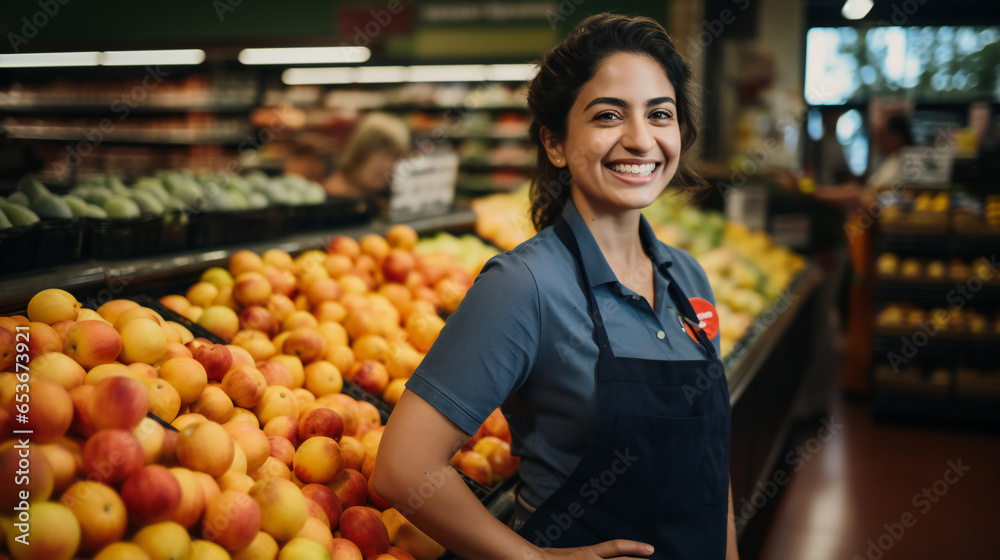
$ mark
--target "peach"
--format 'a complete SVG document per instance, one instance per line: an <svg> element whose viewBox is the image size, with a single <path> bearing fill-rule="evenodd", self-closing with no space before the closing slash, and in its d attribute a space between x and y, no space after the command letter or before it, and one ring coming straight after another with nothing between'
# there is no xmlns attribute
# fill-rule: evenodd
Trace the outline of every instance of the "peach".
<svg viewBox="0 0 1000 560"><path fill-rule="evenodd" d="M232 367L241 366L248 366L255 367L256 362L254 360L252 356L248 351L237 345L227 344L226 347L230 352L233 358Z"/></svg>
<svg viewBox="0 0 1000 560"><path fill-rule="evenodd" d="M322 560L330 558L330 554L327 548L322 544L311 539L302 537L298 537L292 539L283 545L277 556L277 560Z"/></svg>
<svg viewBox="0 0 1000 560"><path fill-rule="evenodd" d="M311 392L303 388L299 387L300 388L293 389L293 393L297 398L300 404L300 414L301 412L301 407L306 404L315 403L317 400L316 396Z"/></svg>
<svg viewBox="0 0 1000 560"><path fill-rule="evenodd" d="M190 546L188 560L230 560L231 556L225 548L218 544L204 539L197 539L192 541Z"/></svg>
<svg viewBox="0 0 1000 560"><path fill-rule="evenodd" d="M315 436L303 441L295 452L293 463L293 471L298 479L306 483L315 483L326 484L331 482L340 475L344 467L343 453L335 440L331 438L320 436Z"/></svg>
<svg viewBox="0 0 1000 560"><path fill-rule="evenodd" d="M228 490L240 492L246 494L256 481L250 476L244 472L232 469L230 469L220 477L217 480L221 491L226 491Z"/></svg>
<svg viewBox="0 0 1000 560"><path fill-rule="evenodd" d="M354 267L353 259L347 255L339 254L330 254L323 260L323 265L330 277L335 279L349 272L353 271Z"/></svg>
<svg viewBox="0 0 1000 560"><path fill-rule="evenodd" d="M317 398L318 403L335 411L339 414L344 422L344 435L355 435L360 423L358 404L352 397L341 393L334 393Z"/></svg>
<svg viewBox="0 0 1000 560"><path fill-rule="evenodd" d="M204 309L204 311L198 319L197 324L203 327L224 340L229 342L239 329L239 319L236 313L232 308L220 305L210 305Z"/></svg>
<svg viewBox="0 0 1000 560"><path fill-rule="evenodd" d="M87 402L87 408L91 421L97 429L115 428L125 430L132 430L145 417L150 405L149 392L144 383L138 380L129 377L115 376L103 380L97 383Z"/></svg>
<svg viewBox="0 0 1000 560"><path fill-rule="evenodd" d="M154 464L145 466L133 472L122 484L120 494L131 519L141 525L146 525L164 520L177 508L181 500L181 487L174 475L165 467Z"/></svg>
<svg viewBox="0 0 1000 560"><path fill-rule="evenodd" d="M52 468L53 490L55 494L59 494L74 482L77 472L77 465L76 458L79 454L79 449L75 449L71 446L55 443L51 444L36 444L34 448L44 456Z"/></svg>
<svg viewBox="0 0 1000 560"><path fill-rule="evenodd" d="M287 438L280 436L269 436L268 440L270 447L270 456L280 460L290 469L292 469L295 452L295 447Z"/></svg>
<svg viewBox="0 0 1000 560"><path fill-rule="evenodd" d="M358 361L371 360L377 361L383 364L387 363L389 359L389 344L387 340L381 336L373 334L367 334L360 337L356 338L351 346L355 356Z"/></svg>
<svg viewBox="0 0 1000 560"><path fill-rule="evenodd" d="M143 381L148 392L149 404L149 412L164 421L171 422L177 417L181 407L181 401L180 396L176 389L169 383L160 379L148 379Z"/></svg>
<svg viewBox="0 0 1000 560"><path fill-rule="evenodd" d="M206 371L199 361L188 357L176 357L168 360L161 365L159 371L160 378L168 382L177 390L183 404L193 403L199 398L206 387L208 379Z"/></svg>
<svg viewBox="0 0 1000 560"><path fill-rule="evenodd" d="M238 444L234 449L234 457L233 461L226 472L235 471L246 474L247 472L247 458L245 453Z"/></svg>
<svg viewBox="0 0 1000 560"><path fill-rule="evenodd" d="M362 473L352 469L343 469L343 472L335 479L327 484L327 487L334 491L337 496L340 500L344 508L363 505L367 502L368 496L368 492L367 479Z"/></svg>
<svg viewBox="0 0 1000 560"><path fill-rule="evenodd" d="M120 332L121 327L133 319L141 318L150 320L160 326L165 322L159 314L153 310L148 308L138 306L123 310L117 317L113 324L114 328Z"/></svg>
<svg viewBox="0 0 1000 560"><path fill-rule="evenodd" d="M223 286L219 287L219 291L215 298L211 301L210 306L220 306L235 310L239 309L240 304L236 300L233 294L235 288L231 286Z"/></svg>
<svg viewBox="0 0 1000 560"><path fill-rule="evenodd" d="M181 339L180 342L182 344L186 344L195 338L191 332L186 326L181 324L174 321L167 321L164 326L172 326L179 334Z"/></svg>
<svg viewBox="0 0 1000 560"><path fill-rule="evenodd" d="M354 438L349 436L343 436L339 442L345 459L345 468L353 469L360 471L362 467L366 453L365 449L361 442Z"/></svg>
<svg viewBox="0 0 1000 560"><path fill-rule="evenodd" d="M355 406L355 410L357 411L359 420L359 426L365 425L372 429L378 428L382 425L381 414L378 409L373 404L366 401L356 401Z"/></svg>
<svg viewBox="0 0 1000 560"><path fill-rule="evenodd" d="M385 427L379 426L380 427L373 428L361 437L359 441L360 441L365 450L366 456L377 456L377 452L379 447L381 438Z"/></svg>
<svg viewBox="0 0 1000 560"><path fill-rule="evenodd" d="M35 449L19 449L12 446L8 446L0 450L0 474L6 482L0 486L0 512L4 515L15 514L15 508L23 506L22 501L33 502L47 500L52 494L54 487L54 471L44 454ZM23 470L29 471L29 476L25 477ZM27 454L27 457L21 457L22 452ZM22 493L27 493L26 500Z"/></svg>
<svg viewBox="0 0 1000 560"><path fill-rule="evenodd" d="M290 389L294 389L294 379L291 372L288 367L278 361L267 360L258 364L257 368L264 377L269 387L276 386L281 386Z"/></svg>
<svg viewBox="0 0 1000 560"><path fill-rule="evenodd" d="M267 437L280 436L288 440L297 448L300 442L298 434L300 423L297 418L289 416L277 416L266 423L263 430Z"/></svg>
<svg viewBox="0 0 1000 560"><path fill-rule="evenodd" d="M361 248L357 241L350 237L343 235L337 235L327 245L325 249L328 254L336 254L345 256L353 260L361 254Z"/></svg>
<svg viewBox="0 0 1000 560"><path fill-rule="evenodd" d="M290 481L292 478L291 470L282 461L277 458L269 456L261 467L254 471L248 473L254 481L260 481L269 478L279 478Z"/></svg>
<svg viewBox="0 0 1000 560"><path fill-rule="evenodd" d="M120 376L129 377L140 381L149 378L142 370L132 368L118 362L114 362L109 364L102 364L88 371L85 377L84 383L88 385L95 385L106 378Z"/></svg>
<svg viewBox="0 0 1000 560"><path fill-rule="evenodd" d="M238 341L234 340L234 343L243 348L248 352L256 363L266 360L273 356L277 353L277 348L267 336L267 335L259 331L241 331L248 333L243 339ZM237 333L238 338L241 333Z"/></svg>
<svg viewBox="0 0 1000 560"><path fill-rule="evenodd" d="M241 550L251 544L261 529L262 514L260 506L253 498L246 494L234 491L223 491L213 503L206 507L202 525L202 537L208 540L216 542L231 551Z"/></svg>
<svg viewBox="0 0 1000 560"><path fill-rule="evenodd" d="M511 455L510 444L495 436L486 436L475 443L472 450L486 458L491 467L493 477L491 482L494 482L505 479L516 473L519 465L519 459Z"/></svg>
<svg viewBox="0 0 1000 560"><path fill-rule="evenodd" d="M337 537L333 539L332 546L331 560L364 560L361 552L357 545L345 538Z"/></svg>
<svg viewBox="0 0 1000 560"><path fill-rule="evenodd" d="M362 295L367 294L370 290L368 282L362 277L360 272L353 272L342 275L338 280L345 295L352 294Z"/></svg>
<svg viewBox="0 0 1000 560"><path fill-rule="evenodd" d="M262 270L264 266L264 262L262 258L252 251L246 250L238 250L230 256L228 269L235 278L246 272L258 272Z"/></svg>
<svg viewBox="0 0 1000 560"><path fill-rule="evenodd" d="M234 282L233 276L227 269L220 267L210 267L201 274L200 281L201 281L210 283L218 287L229 286L233 286Z"/></svg>
<svg viewBox="0 0 1000 560"><path fill-rule="evenodd" d="M204 339L195 339L188 346L195 345L192 349L192 357L200 363L205 370L208 379L221 381L225 375L233 365L233 355L225 344L214 344Z"/></svg>
<svg viewBox="0 0 1000 560"><path fill-rule="evenodd" d="M68 320L75 320L82 305L72 294L64 290L52 288L40 291L31 298L27 307L27 315L31 322L41 322L49 325Z"/></svg>
<svg viewBox="0 0 1000 560"><path fill-rule="evenodd" d="M357 507L348 507L342 514L340 524L340 530L343 536L356 544L365 558L369 558L385 553L390 545L388 532L378 513L371 508Z"/></svg>
<svg viewBox="0 0 1000 560"><path fill-rule="evenodd" d="M207 386L202 392L198 399L190 404L190 412L203 415L207 419L221 424L229 421L232 416L234 409L233 402L220 386Z"/></svg>
<svg viewBox="0 0 1000 560"><path fill-rule="evenodd" d="M71 327L79 321L79 315L77 321L72 320L60 321L51 325L60 337L61 339L65 341L66 335ZM100 322L105 323L102 319Z"/></svg>
<svg viewBox="0 0 1000 560"><path fill-rule="evenodd" d="M247 494L255 499L260 506L262 514L261 529L268 533L278 541L286 541L292 539L304 526L307 518L305 498L299 488L291 481L280 478L267 478L257 482Z"/></svg>
<svg viewBox="0 0 1000 560"><path fill-rule="evenodd" d="M289 314L282 322L281 327L281 331L292 331L299 328L314 328L318 327L319 322L314 315L307 310L300 309L296 309Z"/></svg>
<svg viewBox="0 0 1000 560"><path fill-rule="evenodd" d="M118 357L119 361L128 364L135 362L140 362L152 364L160 360L166 350L167 342L166 336L159 324L152 319L137 317L129 320L117 328L121 336L122 348Z"/></svg>
<svg viewBox="0 0 1000 560"><path fill-rule="evenodd" d="M307 497L306 499L307 507L307 513L308 517L318 520L329 530L330 521L328 516L323 508L315 501ZM304 485L300 485L300 489L305 486Z"/></svg>
<svg viewBox="0 0 1000 560"><path fill-rule="evenodd" d="M343 434L344 428L344 422L337 412L328 408L318 408L311 411L300 420L299 429L299 439L304 442L308 439L313 437L320 436L327 437L339 442Z"/></svg>
<svg viewBox="0 0 1000 560"><path fill-rule="evenodd" d="M36 443L51 443L66 433L72 423L74 411L73 402L67 390L55 382L40 378L30 378L26 384L20 382L7 407L7 411L13 419L26 416L27 422L17 422L17 429L30 430L32 441Z"/></svg>
<svg viewBox="0 0 1000 560"><path fill-rule="evenodd" d="M111 484L121 482L134 472L143 466L145 462L145 456L140 443L134 435L127 431L119 429L106 429L97 432L89 438L83 448L81 455L83 473L88 474L88 479Z"/></svg>
<svg viewBox="0 0 1000 560"><path fill-rule="evenodd" d="M137 544L129 542L114 542L104 547L94 556L94 560L152 560L148 553Z"/></svg>
<svg viewBox="0 0 1000 560"><path fill-rule="evenodd" d="M411 226L404 224L395 224L388 229L385 238L390 247L411 251L416 246L418 239L417 233Z"/></svg>
<svg viewBox="0 0 1000 560"><path fill-rule="evenodd" d="M306 484L301 489L304 496L318 504L324 511L329 521L329 525L331 529L336 528L343 510L340 500L334 492L326 486L321 484Z"/></svg>
<svg viewBox="0 0 1000 560"><path fill-rule="evenodd" d="M333 537L328 523L315 517L309 516L300 533L297 533L296 538L304 538L322 545L328 556L332 555ZM321 509L316 506L320 513L324 515Z"/></svg>
<svg viewBox="0 0 1000 560"><path fill-rule="evenodd" d="M165 429L155 420L145 416L131 432L138 440L143 451L145 463L148 464L158 461L161 455L164 446L165 438Z"/></svg>
<svg viewBox="0 0 1000 560"><path fill-rule="evenodd" d="M70 390L69 393L73 406L73 417L70 428L75 433L83 437L88 437L97 431L92 422L87 407L87 402L93 390L93 385L81 385Z"/></svg>
<svg viewBox="0 0 1000 560"><path fill-rule="evenodd" d="M13 519L3 521L3 532L6 533L7 547L12 558L19 560L68 560L73 557L79 547L81 535L80 525L73 513L66 507L56 502L36 502L29 505L23 515L25 520L30 520L30 530L22 541L16 537L22 533L13 526Z"/></svg>
<svg viewBox="0 0 1000 560"><path fill-rule="evenodd" d="M265 532L259 531L249 546L241 550L232 552L231 560L274 560L277 556L279 552L279 547L275 539Z"/></svg>
<svg viewBox="0 0 1000 560"><path fill-rule="evenodd" d="M330 362L323 360L319 360L310 363L304 367L304 387L318 397L329 394L342 392L343 384L343 378L337 367Z"/></svg>
<svg viewBox="0 0 1000 560"><path fill-rule="evenodd" d="M282 270L291 270L293 267L293 259L287 252L276 249L269 249L261 255L263 263Z"/></svg>
<svg viewBox="0 0 1000 560"><path fill-rule="evenodd" d="M278 293L272 295L267 306L268 309L273 312L276 320L280 325L290 314L296 310L295 304L290 298L288 294Z"/></svg>
<svg viewBox="0 0 1000 560"><path fill-rule="evenodd" d="M170 469L181 488L181 498L177 507L168 514L167 519L176 522L186 528L192 527L201 517L205 507L205 498L202 486L195 472L182 467L174 467Z"/></svg>
<svg viewBox="0 0 1000 560"><path fill-rule="evenodd" d="M168 521L162 521L142 527L134 536L132 542L137 545L152 558L158 559L163 558L167 559L184 558L190 554L191 538L186 529L176 522Z"/></svg>
<svg viewBox="0 0 1000 560"><path fill-rule="evenodd" d="M304 365L322 357L326 351L326 340L319 331L314 328L298 328L293 330L284 343L282 349L282 353L296 356L301 360Z"/></svg>
<svg viewBox="0 0 1000 560"><path fill-rule="evenodd" d="M489 486L493 478L492 467L485 457L473 451L460 451L451 460L451 464L459 470L474 480L484 485Z"/></svg>
<svg viewBox="0 0 1000 560"><path fill-rule="evenodd" d="M347 373L346 379L356 385L360 388L374 395L381 395L385 390L389 382L389 378L388 371L382 363L372 360L364 360L356 362Z"/></svg>
<svg viewBox="0 0 1000 560"><path fill-rule="evenodd" d="M394 407L400 399L406 386L406 379L392 379L383 394L382 399L389 405Z"/></svg>
<svg viewBox="0 0 1000 560"><path fill-rule="evenodd" d="M261 428L260 423L252 411L236 406L228 423L242 423L247 424L256 428Z"/></svg>
<svg viewBox="0 0 1000 560"><path fill-rule="evenodd" d="M179 342L168 342L168 343L163 355L160 360L160 364L174 357L181 357L192 358L193 356L192 352L183 344Z"/></svg>
<svg viewBox="0 0 1000 560"><path fill-rule="evenodd" d="M111 543L119 541L124 537L128 524L126 505L114 489L100 482L92 481L78 481L65 490L58 501L73 513L79 523L81 534L79 550L85 553L97 551Z"/></svg>
<svg viewBox="0 0 1000 560"><path fill-rule="evenodd" d="M172 294L161 297L158 302L168 309L180 315L191 308L191 302L184 296L173 294Z"/></svg>
<svg viewBox="0 0 1000 560"><path fill-rule="evenodd" d="M400 249L391 249L381 263L381 269L384 279L389 282L403 283L410 272L413 271L416 265L416 260L414 256L411 252Z"/></svg>
<svg viewBox="0 0 1000 560"><path fill-rule="evenodd" d="M177 430L180 431L187 427L196 423L207 421L207 419L204 415L197 413L187 412L176 417L170 424Z"/></svg>
<svg viewBox="0 0 1000 560"><path fill-rule="evenodd" d="M50 352L40 356L32 361L30 365L30 372L34 377L51 381L68 390L83 384L87 371L67 355L57 352Z"/></svg>
<svg viewBox="0 0 1000 560"><path fill-rule="evenodd" d="M278 385L279 386L270 386L265 389L264 394L260 402L254 407L253 411L262 425L266 425L272 419L279 416L286 416L297 417L299 413L299 405L298 400L291 389L287 387ZM279 364L270 364L276 366Z"/></svg>
<svg viewBox="0 0 1000 560"><path fill-rule="evenodd" d="M310 283L305 291L306 296L313 307L317 306L324 302L333 302L339 300L343 293L342 289L337 281L331 278L324 277L316 279Z"/></svg>
<svg viewBox="0 0 1000 560"><path fill-rule="evenodd" d="M69 357L86 369L90 369L98 365L115 361L122 349L122 340L120 335L109 323L91 320L76 323L67 331L62 351Z"/></svg>
<svg viewBox="0 0 1000 560"><path fill-rule="evenodd" d="M201 281L192 285L186 292L186 298L191 305L185 310L189 312L192 306L206 308L211 305L219 293L220 287L212 283ZM179 311L180 314L185 315L185 311Z"/></svg>
<svg viewBox="0 0 1000 560"><path fill-rule="evenodd" d="M136 302L125 299L115 299L104 303L97 309L97 313L104 319L113 325L120 314L129 309L141 307Z"/></svg>
<svg viewBox="0 0 1000 560"><path fill-rule="evenodd" d="M247 472L251 472L259 468L270 454L270 445L264 432L258 428L244 423L227 423L223 427L237 445L242 449L246 456L247 466Z"/></svg>
<svg viewBox="0 0 1000 560"><path fill-rule="evenodd" d="M27 325L28 331L21 331L27 334L28 338L27 343L27 351L29 360L33 361L42 355L51 352L61 352L63 347L63 340L55 329L49 325L41 322L32 322ZM17 342L23 342L25 337L23 337Z"/></svg>
<svg viewBox="0 0 1000 560"><path fill-rule="evenodd" d="M269 301L272 294L272 287L269 281L261 272L249 271L240 274L235 277L235 282L233 288L233 296L238 303L244 306L255 305L264 305Z"/></svg>
<svg viewBox="0 0 1000 560"><path fill-rule="evenodd" d="M423 358L423 355L407 343L404 342L390 345L390 355L389 360L386 366L390 376L393 379L408 379L419 365Z"/></svg>
<svg viewBox="0 0 1000 560"><path fill-rule="evenodd" d="M264 377L255 367L241 365L233 368L224 376L221 387L237 406L247 409L251 409L261 401L267 387L267 383Z"/></svg>
<svg viewBox="0 0 1000 560"><path fill-rule="evenodd" d="M181 344L181 333L168 322L164 321L160 326L164 333L167 340L168 344L173 343Z"/></svg>
<svg viewBox="0 0 1000 560"><path fill-rule="evenodd" d="M400 548L394 546L390 546L387 550L385 555L389 556L393 560L416 560L413 555L406 551ZM383 558L382 560L391 560L389 559ZM380 555L380 559L381 557L384 555Z"/></svg>
<svg viewBox="0 0 1000 560"><path fill-rule="evenodd" d="M342 346L334 346L329 348L324 358L327 361L334 364L340 372L349 370L355 361L354 351L348 346L344 345Z"/></svg>
<svg viewBox="0 0 1000 560"><path fill-rule="evenodd" d="M347 309L341 303L333 301L324 301L318 305L313 309L313 313L317 320L320 324L327 323L333 323L338 324L346 318L347 314Z"/></svg>
<svg viewBox="0 0 1000 560"><path fill-rule="evenodd" d="M444 326L444 320L435 314L423 313L412 314L407 318L405 328L410 341L414 348L421 352L426 353L436 340L441 330Z"/></svg>
<svg viewBox="0 0 1000 560"><path fill-rule="evenodd" d="M134 375L128 376L143 382L149 379L159 379L159 374L157 368L149 364L138 362L127 365L126 367L133 371Z"/></svg>
<svg viewBox="0 0 1000 560"><path fill-rule="evenodd" d="M240 329L250 329L263 332L269 336L276 334L278 322L274 312L261 305L248 305L239 313L239 323Z"/></svg>
<svg viewBox="0 0 1000 560"><path fill-rule="evenodd" d="M192 472L201 487L205 505L212 503L217 499L221 492L219 485L214 477L207 473L192 470Z"/></svg>
<svg viewBox="0 0 1000 560"><path fill-rule="evenodd" d="M204 472L214 477L221 476L233 462L235 443L225 429L219 424L209 421L204 421L192 424L183 428L178 435L176 450L177 459L181 465L190 469Z"/></svg>
<svg viewBox="0 0 1000 560"><path fill-rule="evenodd" d="M509 444L512 441L508 422L499 408L491 413L484 422L477 433L486 436L495 436Z"/></svg>

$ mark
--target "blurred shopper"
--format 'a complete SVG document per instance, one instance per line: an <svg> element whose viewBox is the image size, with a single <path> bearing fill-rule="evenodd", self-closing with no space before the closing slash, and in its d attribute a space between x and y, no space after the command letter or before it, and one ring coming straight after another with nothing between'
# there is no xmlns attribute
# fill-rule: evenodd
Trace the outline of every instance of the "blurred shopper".
<svg viewBox="0 0 1000 560"><path fill-rule="evenodd" d="M517 248L491 259L410 380L385 429L372 481L376 493L405 509L412 522L459 557L471 559L529 558L576 559L643 557L677 560L720 560L737 558L729 469L730 398L721 362L714 299L704 272L690 254L658 241L640 211L655 201L674 177L689 177L684 155L697 139L690 70L663 28L652 19L605 14L585 18L565 40L544 56L528 91L532 138L538 145L538 167L532 191L532 217L538 233ZM488 512L449 465L449 459L500 404L510 424L514 454L521 456L517 510L507 527Z"/></svg>
<svg viewBox="0 0 1000 560"><path fill-rule="evenodd" d="M366 115L361 119L347 147L337 162L335 172L326 179L323 184L327 193L333 196L374 199L383 204L388 196L388 188L395 164L410 152L410 132L404 121L397 117L386 113L374 112Z"/></svg>

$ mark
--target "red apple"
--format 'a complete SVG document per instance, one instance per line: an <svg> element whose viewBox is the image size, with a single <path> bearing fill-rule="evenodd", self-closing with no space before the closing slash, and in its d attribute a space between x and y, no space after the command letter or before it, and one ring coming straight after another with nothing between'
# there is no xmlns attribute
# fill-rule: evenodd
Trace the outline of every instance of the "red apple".
<svg viewBox="0 0 1000 560"><path fill-rule="evenodd" d="M409 273L414 270L417 261L411 252L400 249L392 249L382 262L381 269L384 279L388 282L404 283Z"/></svg>
<svg viewBox="0 0 1000 560"><path fill-rule="evenodd" d="M295 448L289 440L281 436L269 436L268 440L270 447L270 456L280 460L291 470L295 453Z"/></svg>
<svg viewBox="0 0 1000 560"><path fill-rule="evenodd" d="M355 363L349 371L345 378L356 385L360 388L374 395L382 395L389 383L389 374L384 364L374 360L364 360Z"/></svg>
<svg viewBox="0 0 1000 560"><path fill-rule="evenodd" d="M223 491L205 510L202 525L202 536L207 540L216 542L231 552L243 549L250 545L261 529L262 515L260 505L251 497L245 493L231 490Z"/></svg>
<svg viewBox="0 0 1000 560"><path fill-rule="evenodd" d="M68 391L74 407L73 418L70 429L78 435L86 438L94 434L98 430L94 426L87 408L87 403L91 394L94 390L94 386L85 384L74 388Z"/></svg>
<svg viewBox="0 0 1000 560"><path fill-rule="evenodd" d="M114 428L131 431L146 415L149 410L149 392L144 383L133 378L121 376L115 376L106 378L97 383L87 402L87 410L94 425L98 430Z"/></svg>
<svg viewBox="0 0 1000 560"><path fill-rule="evenodd" d="M236 301L245 306L254 305L266 305L272 294L272 288L270 283L264 275L259 272L249 271L236 276L233 288L233 296Z"/></svg>
<svg viewBox="0 0 1000 560"><path fill-rule="evenodd" d="M122 340L120 335L111 325L106 322L94 320L84 320L76 323L67 331L62 349L64 353L88 370L98 365L115 361L122 349Z"/></svg>
<svg viewBox="0 0 1000 560"><path fill-rule="evenodd" d="M329 520L331 530L335 529L338 525L343 509L343 507L335 492L325 485L312 483L314 484L307 484L301 488L303 495L319 504L325 512Z"/></svg>
<svg viewBox="0 0 1000 560"><path fill-rule="evenodd" d="M214 344L203 339L196 339L187 345L191 348L193 344L192 354L193 358L199 362L205 369L208 379L221 381L225 375L233 365L233 356L226 345L218 344ZM204 341L204 343L198 343L199 340Z"/></svg>
<svg viewBox="0 0 1000 560"><path fill-rule="evenodd" d="M299 429L300 423L298 419L288 416L277 416L268 421L262 429L267 437L279 436L284 438L291 442L294 447L298 447L301 441L299 438Z"/></svg>
<svg viewBox="0 0 1000 560"><path fill-rule="evenodd" d="M251 305L244 308L239 315L240 323L240 329L249 329L263 332L272 337L277 333L278 322L273 312L265 307L258 305Z"/></svg>
<svg viewBox="0 0 1000 560"><path fill-rule="evenodd" d="M355 260L361 253L361 249L359 243L351 237L341 235L337 235L326 245L326 252L330 254L340 254L348 257Z"/></svg>
<svg viewBox="0 0 1000 560"><path fill-rule="evenodd" d="M171 471L162 465L152 464L142 467L134 472L124 481L120 493L130 517L140 525L146 525L167 519L181 502L181 485Z"/></svg>
<svg viewBox="0 0 1000 560"><path fill-rule="evenodd" d="M17 420L17 429L30 430L32 443L50 443L62 437L72 424L74 409L72 398L66 389L53 381L36 377L29 380L25 391L17 391L12 397L6 411ZM26 422L19 421L26 417Z"/></svg>
<svg viewBox="0 0 1000 560"><path fill-rule="evenodd" d="M288 367L279 362L273 361L266 361L258 364L258 369L265 379L268 386L283 386L292 389L294 384L294 379L292 374Z"/></svg>
<svg viewBox="0 0 1000 560"><path fill-rule="evenodd" d="M360 507L349 507L341 514L340 529L342 535L356 544L365 558L375 557L386 552L390 544L387 528L376 511L370 508Z"/></svg>
<svg viewBox="0 0 1000 560"><path fill-rule="evenodd" d="M144 465L145 461L145 456L139 440L130 432L118 429L108 429L99 431L89 438L84 446L81 454L82 468L87 475L88 479L111 484L120 482Z"/></svg>
<svg viewBox="0 0 1000 560"><path fill-rule="evenodd" d="M299 437L302 442L311 437L318 436L323 436L331 438L339 442L342 437L344 429L344 423L339 414L334 410L327 408L316 408L305 415L300 422L299 427Z"/></svg>
<svg viewBox="0 0 1000 560"><path fill-rule="evenodd" d="M344 508L363 505L367 502L368 496L368 487L366 477L361 473L352 469L346 469L335 479L326 485L334 491Z"/></svg>

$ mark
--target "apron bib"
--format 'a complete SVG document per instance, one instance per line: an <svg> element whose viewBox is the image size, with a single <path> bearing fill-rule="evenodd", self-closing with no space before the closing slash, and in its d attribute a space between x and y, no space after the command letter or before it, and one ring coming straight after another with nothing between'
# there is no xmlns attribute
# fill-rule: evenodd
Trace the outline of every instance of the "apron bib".
<svg viewBox="0 0 1000 560"><path fill-rule="evenodd" d="M587 546L614 539L630 539L650 544L656 549L651 559L696 560L724 559L726 553L728 509L730 415L729 392L722 365L704 331L696 331L707 358L698 360L674 361L614 357L571 227L560 216L554 231L575 257L588 291L588 306L595 325L595 334L599 349L597 369L597 406L590 443L577 467L563 483L518 529L519 534L537 546L558 548ZM684 316L698 323L695 311L666 266L660 267Z"/></svg>

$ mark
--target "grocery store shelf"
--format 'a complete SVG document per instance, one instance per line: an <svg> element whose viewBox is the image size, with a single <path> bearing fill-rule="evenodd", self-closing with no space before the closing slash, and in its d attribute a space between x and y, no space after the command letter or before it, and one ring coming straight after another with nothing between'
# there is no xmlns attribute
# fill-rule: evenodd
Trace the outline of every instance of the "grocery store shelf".
<svg viewBox="0 0 1000 560"><path fill-rule="evenodd" d="M456 105L441 105L410 103L391 103L380 107L379 110L398 112L414 111L441 112L449 112L494 111L498 112L513 111L528 112L529 108L525 105L509 104L487 105L474 106L462 104Z"/></svg>
<svg viewBox="0 0 1000 560"><path fill-rule="evenodd" d="M957 287L965 287L969 291L968 283L971 277L964 277L960 279L942 280L913 280L879 279L876 285L876 299L884 301L898 300L927 302L941 304L948 301L949 294L954 295ZM996 282L980 283L981 288L974 293L977 304L992 303L1000 302L1000 283Z"/></svg>
<svg viewBox="0 0 1000 560"><path fill-rule="evenodd" d="M97 129L85 129L80 127L7 125L2 129L7 138L29 140L102 143L128 144L175 145L208 144L219 144L226 145L246 142L252 138L249 128L240 131L224 132L208 129L201 131L177 130L146 130L110 131L104 132ZM99 140L92 140L83 135L85 131L98 135Z"/></svg>
<svg viewBox="0 0 1000 560"><path fill-rule="evenodd" d="M72 292L82 301L92 298L107 300L129 294L162 292L150 288L173 288L188 286L208 267L227 265L229 257L238 250L247 249L259 253L274 248L295 254L311 249L322 249L335 235L346 235L357 238L368 233L384 234L393 223L380 219L365 225L335 228L302 233L256 242L129 259L101 259L7 276L0 280L0 314L23 311L32 295L45 288L61 288ZM442 231L471 231L475 222L475 213L467 209L458 209L446 214L404 221L419 233Z"/></svg>
<svg viewBox="0 0 1000 560"><path fill-rule="evenodd" d="M445 130L446 126L437 128L425 129L414 129L412 134L423 137L432 137L443 140L477 140L500 141L513 141L528 142L530 139L527 133L505 134L499 134L495 132L482 131L458 132L449 132Z"/></svg>
<svg viewBox="0 0 1000 560"><path fill-rule="evenodd" d="M876 252L918 253L926 256L943 254L981 256L996 253L996 247L1000 246L1000 235L995 234L979 235L933 232L911 233L879 232L874 243Z"/></svg>
<svg viewBox="0 0 1000 560"><path fill-rule="evenodd" d="M821 281L822 276L818 267L811 263L794 278L785 295L777 300L789 302L783 309L773 306L759 315L744 337L737 343L724 363L730 394L730 403L735 404L759 371L762 365L770 356L773 349L803 308L809 295Z"/></svg>
<svg viewBox="0 0 1000 560"><path fill-rule="evenodd" d="M257 106L253 103L202 103L180 104L159 104L144 102L128 108L129 114L169 114L195 112L235 113L248 113ZM115 108L121 113L121 108L111 102L106 103L50 104L22 104L0 103L0 113L63 114L114 114Z"/></svg>
<svg viewBox="0 0 1000 560"><path fill-rule="evenodd" d="M513 170L515 171L532 172L537 168L534 163L493 163L484 161L472 160L460 161L460 169L471 171Z"/></svg>

